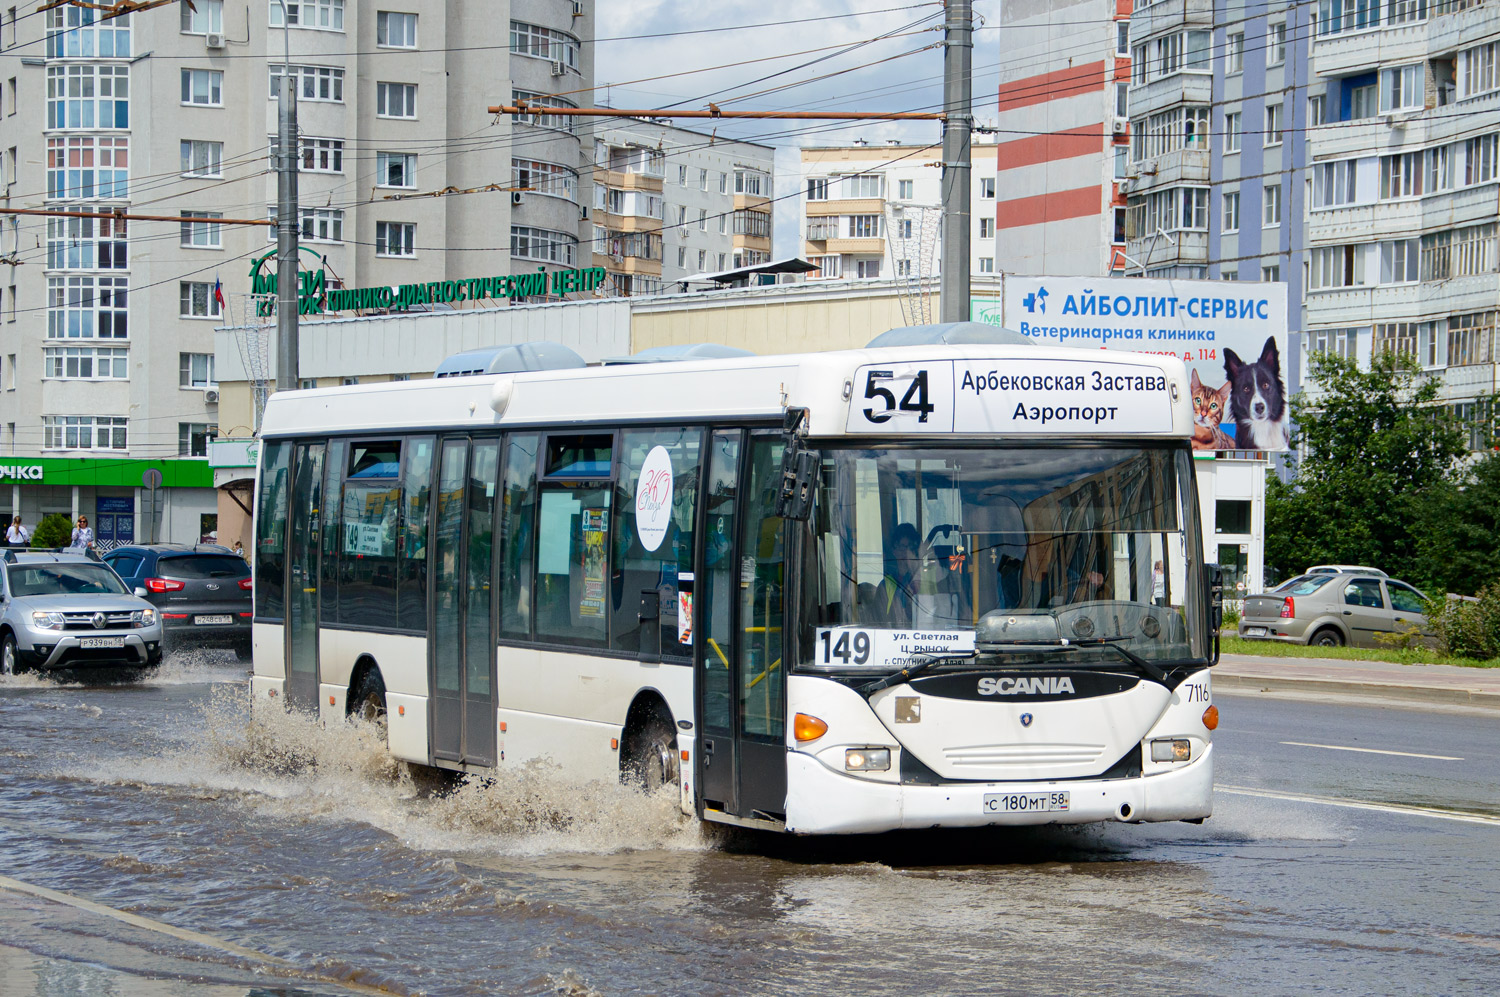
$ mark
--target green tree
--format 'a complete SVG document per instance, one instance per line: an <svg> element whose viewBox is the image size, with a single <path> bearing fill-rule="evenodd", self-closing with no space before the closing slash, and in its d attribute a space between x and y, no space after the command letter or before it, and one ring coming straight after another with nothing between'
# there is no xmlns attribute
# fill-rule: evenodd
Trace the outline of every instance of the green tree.
<svg viewBox="0 0 1500 997"><path fill-rule="evenodd" d="M1476 462L1459 481L1436 493L1427 508L1418 550L1428 578L1443 582L1447 590L1471 596L1488 584L1500 582L1500 452L1491 452Z"/></svg>
<svg viewBox="0 0 1500 997"><path fill-rule="evenodd" d="M32 547L45 549L67 545L71 537L71 523L69 518L59 513L45 515L37 526L32 537Z"/></svg>
<svg viewBox="0 0 1500 997"><path fill-rule="evenodd" d="M1415 360L1390 352L1380 352L1365 371L1354 361L1329 353L1313 353L1308 358L1309 378L1322 392L1314 401L1299 393L1290 408L1297 425L1297 442L1306 444L1308 454L1288 486L1273 478L1266 492L1267 561L1286 574L1318 562L1368 564L1422 584L1447 581L1432 575L1432 551L1422 540L1432 527L1435 509L1449 505L1467 444L1467 431L1436 404L1438 382L1423 378Z"/></svg>

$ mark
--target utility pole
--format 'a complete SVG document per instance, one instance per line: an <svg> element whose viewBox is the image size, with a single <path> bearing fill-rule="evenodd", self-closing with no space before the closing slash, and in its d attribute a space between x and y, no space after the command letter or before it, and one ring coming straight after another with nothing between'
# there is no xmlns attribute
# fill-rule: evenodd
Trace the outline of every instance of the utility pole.
<svg viewBox="0 0 1500 997"><path fill-rule="evenodd" d="M278 232L277 331L276 391L297 389L299 383L298 210L298 137L296 79L292 74L289 53L289 20L285 0L278 0L282 6L284 29L284 63L279 95Z"/></svg>
<svg viewBox="0 0 1500 997"><path fill-rule="evenodd" d="M970 312L970 227L972 96L972 0L946 0L944 111L942 158L942 198L943 226L940 271L941 320L945 323L968 321Z"/></svg>

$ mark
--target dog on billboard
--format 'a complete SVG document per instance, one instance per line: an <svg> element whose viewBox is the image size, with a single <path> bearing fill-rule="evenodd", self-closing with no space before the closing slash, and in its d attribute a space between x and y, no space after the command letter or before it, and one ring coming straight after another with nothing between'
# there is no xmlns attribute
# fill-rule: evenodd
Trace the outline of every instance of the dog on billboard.
<svg viewBox="0 0 1500 997"><path fill-rule="evenodd" d="M1278 349L1273 337L1268 337L1258 360L1246 364L1231 348L1224 351L1225 372L1232 387L1230 415L1236 427L1236 443L1241 449L1278 450L1288 448L1288 415Z"/></svg>

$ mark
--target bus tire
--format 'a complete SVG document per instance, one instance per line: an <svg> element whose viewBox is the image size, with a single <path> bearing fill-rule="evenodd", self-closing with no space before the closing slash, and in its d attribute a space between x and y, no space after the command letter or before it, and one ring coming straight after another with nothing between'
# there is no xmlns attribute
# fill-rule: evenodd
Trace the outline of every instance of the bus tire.
<svg viewBox="0 0 1500 997"><path fill-rule="evenodd" d="M371 723L385 724L386 718L386 690L378 668L371 668L361 676L353 696L348 700L347 716Z"/></svg>
<svg viewBox="0 0 1500 997"><path fill-rule="evenodd" d="M1324 627L1314 633L1309 643L1313 646L1326 647L1342 647L1345 642L1341 633L1335 627Z"/></svg>
<svg viewBox="0 0 1500 997"><path fill-rule="evenodd" d="M678 762L676 730L669 720L653 712L644 723L627 741L627 751L622 768L622 781L653 794L664 786L680 784L680 770Z"/></svg>

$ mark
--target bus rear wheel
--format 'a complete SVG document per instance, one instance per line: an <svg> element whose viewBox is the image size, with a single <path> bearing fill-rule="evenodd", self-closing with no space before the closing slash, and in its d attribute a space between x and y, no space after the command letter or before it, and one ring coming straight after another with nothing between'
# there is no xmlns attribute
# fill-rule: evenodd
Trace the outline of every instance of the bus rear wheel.
<svg viewBox="0 0 1500 997"><path fill-rule="evenodd" d="M677 785L680 779L675 728L670 721L658 715L653 715L627 741L627 752L622 771L622 781L652 794L666 785Z"/></svg>
<svg viewBox="0 0 1500 997"><path fill-rule="evenodd" d="M386 719L386 691L379 671L372 668L361 677L354 695L349 702L348 715L369 723L374 723L384 726Z"/></svg>

